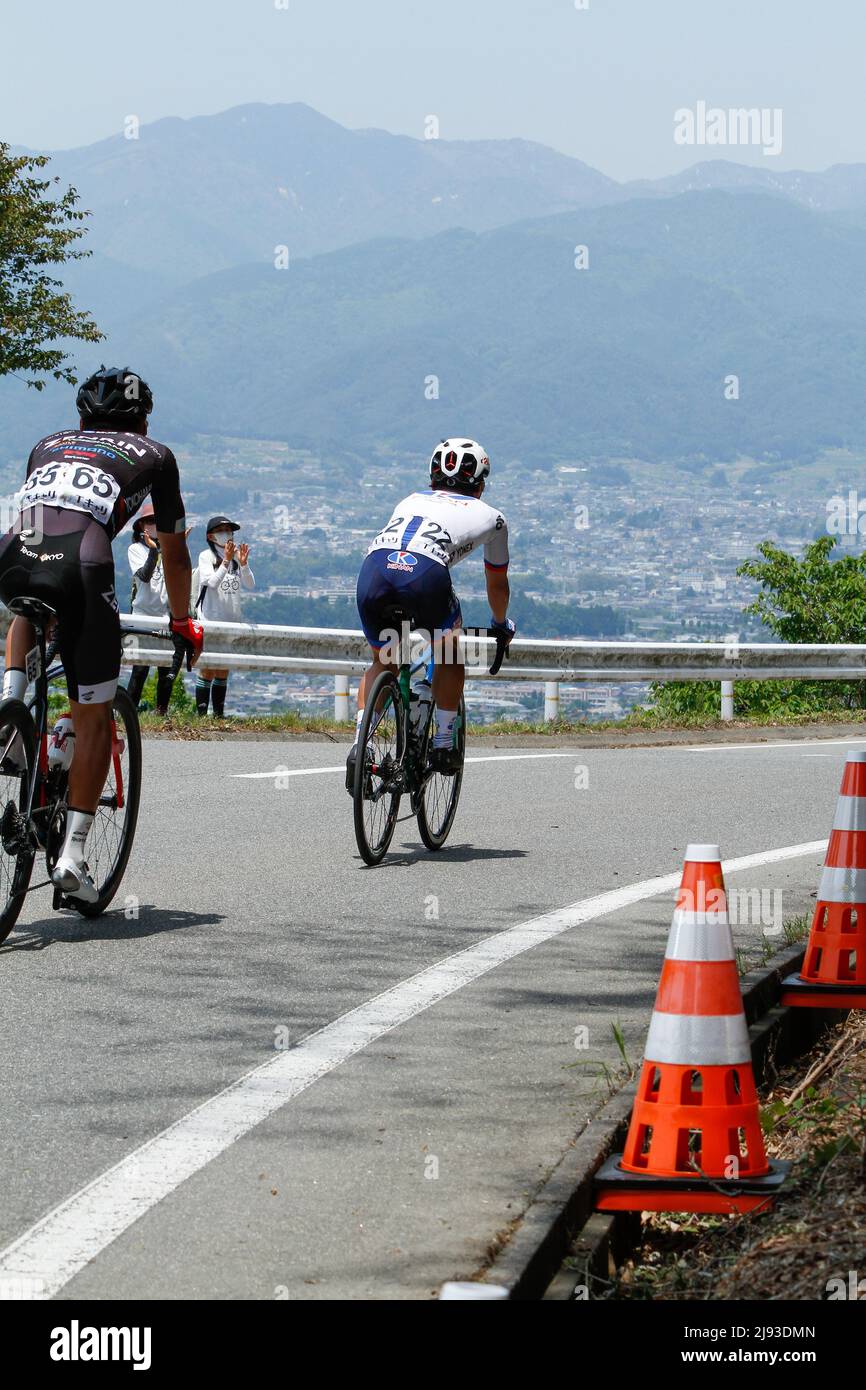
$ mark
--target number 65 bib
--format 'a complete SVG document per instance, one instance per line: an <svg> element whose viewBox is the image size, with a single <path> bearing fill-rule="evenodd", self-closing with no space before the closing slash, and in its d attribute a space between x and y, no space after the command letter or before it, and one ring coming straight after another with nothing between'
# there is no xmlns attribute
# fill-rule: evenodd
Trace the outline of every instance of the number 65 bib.
<svg viewBox="0 0 866 1390"><path fill-rule="evenodd" d="M92 465L66 461L49 463L35 470L16 495L16 503L22 511L40 504L87 512L103 525L108 525L120 491L120 485L114 478Z"/></svg>

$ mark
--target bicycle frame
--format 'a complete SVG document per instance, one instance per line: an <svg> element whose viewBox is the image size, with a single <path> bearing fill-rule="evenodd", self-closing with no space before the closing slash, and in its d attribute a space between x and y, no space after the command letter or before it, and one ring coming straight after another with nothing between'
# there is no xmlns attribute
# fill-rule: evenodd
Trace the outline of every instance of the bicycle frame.
<svg viewBox="0 0 866 1390"><path fill-rule="evenodd" d="M432 648L429 642L422 648L421 655L413 661L411 655L409 626L404 622L401 626L397 680L405 715L403 743L396 768L401 791L410 795L414 811L417 807L417 802L429 779L417 765L417 754L424 745L432 716L431 704L424 727L412 733L410 716L411 704L411 677L422 667L428 668L432 680L433 657ZM496 641L496 654L488 672L492 675L498 674L507 652L508 643L505 634L500 630L489 628L463 629L463 636L493 636ZM382 786L371 799L376 800L392 792L396 784L396 779ZM385 712L384 706L371 720L369 734L374 733Z"/></svg>
<svg viewBox="0 0 866 1390"><path fill-rule="evenodd" d="M38 670L35 675L35 694L28 706L34 719L37 743L36 754L28 788L28 796L24 814L25 823L41 848L47 840L48 825L41 836L34 820L35 815L48 809L46 793L46 783L48 772L46 736L47 732L49 703L48 694L49 680L62 673L62 664L48 671L46 657L47 651L45 627L38 625L35 629L37 645L27 656L28 674L32 669L34 654L38 655ZM39 799L38 806L34 805L38 793Z"/></svg>
<svg viewBox="0 0 866 1390"><path fill-rule="evenodd" d="M413 663L405 649L401 651L401 662L397 674L397 678L405 714L404 729L404 746L401 750L400 759L400 767L404 774L404 790L414 797L421 789L424 783L417 780L413 744L410 725L411 693L411 678L421 668L429 669L433 662L428 657L429 645L420 658ZM419 732L418 747L422 744L432 714L428 711L427 723ZM370 732L374 732L385 712L384 708L375 715ZM384 787L379 795L384 794Z"/></svg>

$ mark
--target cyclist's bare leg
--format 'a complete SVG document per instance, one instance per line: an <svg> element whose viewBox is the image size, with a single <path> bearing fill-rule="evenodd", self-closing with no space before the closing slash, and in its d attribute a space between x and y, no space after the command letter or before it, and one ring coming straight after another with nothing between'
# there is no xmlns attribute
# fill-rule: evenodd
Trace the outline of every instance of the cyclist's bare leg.
<svg viewBox="0 0 866 1390"><path fill-rule="evenodd" d="M82 811L91 812L95 811L104 787L111 759L111 731L112 701L94 705L71 701L70 705L75 734L75 752L69 774L68 804Z"/></svg>
<svg viewBox="0 0 866 1390"><path fill-rule="evenodd" d="M112 701L92 705L70 700L76 740L75 752L69 774L66 823L64 841L51 876L55 885L72 897L91 902L98 900L98 889L86 866L85 847L110 764Z"/></svg>
<svg viewBox="0 0 866 1390"><path fill-rule="evenodd" d="M441 637L441 655L438 641L435 653L435 664L432 684L433 696L437 708L447 710L457 710L462 697L465 683L465 667L462 661L458 661L460 628L456 627L453 631L443 633Z"/></svg>
<svg viewBox="0 0 866 1390"><path fill-rule="evenodd" d="M17 616L12 619L7 634L5 648L5 667L8 672L12 668L24 670L27 654L36 644L36 634L32 624L26 619Z"/></svg>
<svg viewBox="0 0 866 1390"><path fill-rule="evenodd" d="M372 663L363 676L359 684L358 701L358 708L360 712L365 706L367 694L375 681L382 672L387 670L396 673L397 665L393 663L383 662L381 659L382 649L371 647Z"/></svg>

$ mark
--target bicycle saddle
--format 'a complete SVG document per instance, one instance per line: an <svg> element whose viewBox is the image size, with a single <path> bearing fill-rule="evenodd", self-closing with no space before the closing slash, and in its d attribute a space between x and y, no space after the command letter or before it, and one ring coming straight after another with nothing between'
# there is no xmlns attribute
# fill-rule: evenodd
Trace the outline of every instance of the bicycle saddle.
<svg viewBox="0 0 866 1390"><path fill-rule="evenodd" d="M41 600L32 596L22 595L10 599L6 605L11 612L28 620L36 626L43 626L56 616L56 610Z"/></svg>
<svg viewBox="0 0 866 1390"><path fill-rule="evenodd" d="M407 611L397 604L388 604L382 610L382 620L384 628L392 628L398 631L402 630L402 624L405 622L412 626L413 620Z"/></svg>

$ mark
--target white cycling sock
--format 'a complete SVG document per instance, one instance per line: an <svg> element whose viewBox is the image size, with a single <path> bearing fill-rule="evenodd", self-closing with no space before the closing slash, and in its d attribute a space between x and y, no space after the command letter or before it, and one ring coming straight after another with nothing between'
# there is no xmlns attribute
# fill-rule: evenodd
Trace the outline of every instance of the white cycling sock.
<svg viewBox="0 0 866 1390"><path fill-rule="evenodd" d="M86 840L95 814L67 807L66 833L60 857L69 858L78 863L83 863Z"/></svg>
<svg viewBox="0 0 866 1390"><path fill-rule="evenodd" d="M358 709L356 716L355 731L355 741L357 741L365 711L363 707Z"/></svg>
<svg viewBox="0 0 866 1390"><path fill-rule="evenodd" d="M433 741L433 748L451 748L453 744L453 731L457 714L456 710L451 711L439 709L438 705L435 712L436 718L436 730Z"/></svg>
<svg viewBox="0 0 866 1390"><path fill-rule="evenodd" d="M24 670L17 668L9 668L4 672L2 690L2 699L11 699L23 700L25 695L28 683Z"/></svg>

